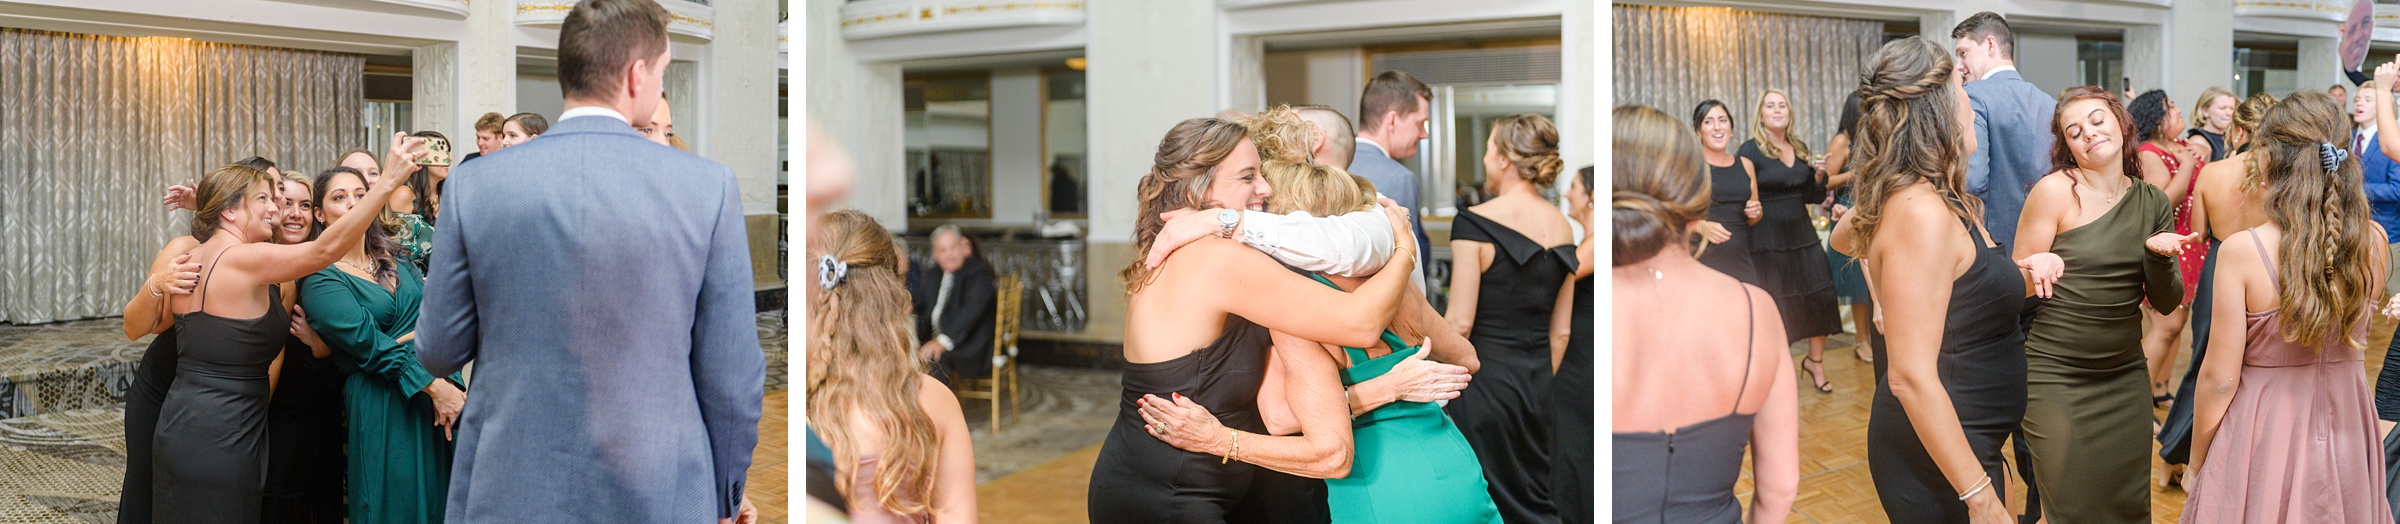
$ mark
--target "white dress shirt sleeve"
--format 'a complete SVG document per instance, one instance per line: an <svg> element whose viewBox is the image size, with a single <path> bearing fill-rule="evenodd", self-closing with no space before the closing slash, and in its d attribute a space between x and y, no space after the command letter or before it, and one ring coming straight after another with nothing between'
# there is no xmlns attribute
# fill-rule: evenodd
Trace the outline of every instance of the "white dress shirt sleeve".
<svg viewBox="0 0 2400 524"><path fill-rule="evenodd" d="M1238 240L1267 254L1285 264L1307 271L1354 277L1370 276L1390 261L1395 245L1391 225L1383 211L1375 209L1321 218L1302 212L1280 215L1246 210Z"/></svg>

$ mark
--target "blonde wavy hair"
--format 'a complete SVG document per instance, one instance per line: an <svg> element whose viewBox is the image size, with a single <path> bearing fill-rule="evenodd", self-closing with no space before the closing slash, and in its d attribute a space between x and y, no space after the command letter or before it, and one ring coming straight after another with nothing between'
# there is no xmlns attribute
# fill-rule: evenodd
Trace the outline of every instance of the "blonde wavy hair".
<svg viewBox="0 0 2400 524"><path fill-rule="evenodd" d="M835 453L838 490L854 494L860 435L881 435L883 440L872 484L876 505L898 515L926 515L931 509L927 501L934 491L940 437L918 400L922 380L908 324L910 299L899 271L900 252L889 233L871 217L854 209L827 213L808 237L807 263L814 278L807 279L806 405L809 424ZM847 268L828 276L818 261L829 257ZM828 288L819 283L827 280L836 282Z"/></svg>
<svg viewBox="0 0 2400 524"><path fill-rule="evenodd" d="M2324 93L2304 91L2269 109L2251 149L2253 168L2261 170L2266 183L2264 203L2267 219L2284 230L2276 253L2279 313L2284 340L2314 348L2336 335L2352 347L2364 347L2367 340L2350 337L2379 297L2382 282L2372 280L2370 266L2385 249L2384 238L2374 231L2371 210L2363 191L2359 159L2355 154L2326 170L2320 148L2341 148L2352 130L2343 105Z"/></svg>
<svg viewBox="0 0 2400 524"><path fill-rule="evenodd" d="M1264 111L1244 117L1235 121L1249 130L1249 138L1257 149L1261 160L1283 160L1288 162L1305 164L1313 162L1313 152L1318 145L1319 139L1315 127L1302 116L1299 111L1287 105L1279 105Z"/></svg>
<svg viewBox="0 0 2400 524"><path fill-rule="evenodd" d="M1374 208L1376 204L1376 190L1373 183L1364 178L1327 165L1291 161L1284 159L1273 159L1262 162L1261 173L1275 192L1267 201L1267 213L1288 214L1294 211L1303 211L1315 216L1332 216Z"/></svg>
<svg viewBox="0 0 2400 524"><path fill-rule="evenodd" d="M1771 158L1780 159L1784 153L1770 138L1771 130L1767 127L1764 115L1764 105L1768 94L1784 97L1787 107L1787 126L1784 133L1786 141L1792 146L1798 159L1805 161L1811 156L1811 149L1798 135L1795 129L1799 119L1796 106L1789 95L1779 89L1769 88L1761 93L1754 108L1752 130L1752 138L1759 143L1761 151Z"/></svg>

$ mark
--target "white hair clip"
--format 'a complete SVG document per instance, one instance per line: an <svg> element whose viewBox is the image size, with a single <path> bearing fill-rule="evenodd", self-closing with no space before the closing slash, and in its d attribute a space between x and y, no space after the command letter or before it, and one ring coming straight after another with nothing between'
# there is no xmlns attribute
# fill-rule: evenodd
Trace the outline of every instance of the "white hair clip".
<svg viewBox="0 0 2400 524"><path fill-rule="evenodd" d="M847 263L840 261L829 255L821 257L819 263L819 274L820 286L826 290L831 290L843 281L849 268Z"/></svg>

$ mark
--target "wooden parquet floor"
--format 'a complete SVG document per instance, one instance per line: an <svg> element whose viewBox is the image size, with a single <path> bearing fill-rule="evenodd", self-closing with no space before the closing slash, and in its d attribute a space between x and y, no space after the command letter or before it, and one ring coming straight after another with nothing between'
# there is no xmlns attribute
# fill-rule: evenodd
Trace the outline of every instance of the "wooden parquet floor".
<svg viewBox="0 0 2400 524"><path fill-rule="evenodd" d="M1816 393L1806 372L1799 369L1798 359L1805 354L1806 344L1794 345L1794 370L1799 387L1801 480L1790 523L1887 523L1866 465L1866 428L1873 391L1871 364L1855 359L1850 333L1829 339L1824 366L1835 389L1832 393ZM2165 464L2155 456L2157 445L2153 443L2152 521L2158 523L2174 523L2181 517L2186 495L2180 486L2159 487L2155 481ZM2368 346L2366 372L2371 378L2381 369L2394 324L2380 319L2370 328L2373 337ZM2022 512L2024 484L2012 477L2008 491L2010 506ZM1752 486L1748 465L1736 490L1745 508L1750 501ZM2190 365L2188 350L2177 352L2176 378ZM2154 410L2153 419L2164 419L2165 410Z"/></svg>

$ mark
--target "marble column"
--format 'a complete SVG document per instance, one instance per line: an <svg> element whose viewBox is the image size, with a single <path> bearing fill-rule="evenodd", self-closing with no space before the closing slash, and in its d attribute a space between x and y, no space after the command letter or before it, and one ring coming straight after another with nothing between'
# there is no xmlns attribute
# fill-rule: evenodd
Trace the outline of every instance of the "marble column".
<svg viewBox="0 0 2400 524"><path fill-rule="evenodd" d="M2166 52L2169 46L2167 29L2159 25L2137 25L2125 29L2123 40L2123 76L2131 81L2131 85L2119 87L2132 89L2138 92L2165 87L2168 76L2169 64ZM2223 48L2230 55L2232 46L2228 45Z"/></svg>
<svg viewBox="0 0 2400 524"><path fill-rule="evenodd" d="M2233 31L2230 13L2233 8L2233 0L2176 0L2170 11L2169 48L2177 52L2169 67L2166 88L2170 98L2189 107L2191 97L2212 86L2230 86L2233 81ZM2129 55L2132 47L2128 41Z"/></svg>
<svg viewBox="0 0 2400 524"><path fill-rule="evenodd" d="M2305 37L2299 39L2299 59L2297 89L2305 91L2312 90L2321 91L2330 86L2337 84L2349 86L2348 78L2342 70L2339 53L2339 37Z"/></svg>
<svg viewBox="0 0 2400 524"><path fill-rule="evenodd" d="M715 2L715 31L709 47L709 65L701 70L700 88L710 92L705 119L699 125L702 141L692 144L696 151L733 169L739 181L744 212L748 215L775 215L775 184L778 174L776 132L779 80L776 46L779 6L773 2ZM678 123L679 131L687 126Z"/></svg>
<svg viewBox="0 0 2400 524"><path fill-rule="evenodd" d="M1563 95L1556 111L1559 136L1560 157L1563 167L1558 187L1563 191L1570 186L1575 170L1595 162L1599 140L1594 131L1600 112L1611 109L1600 105L1595 86L1600 85L1597 75L1603 60L1597 53L1600 5L1593 2L1569 2L1563 21L1563 67L1561 83Z"/></svg>
<svg viewBox="0 0 2400 524"><path fill-rule="evenodd" d="M903 123L904 111L901 66L890 63L861 62L853 58L840 26L842 0L807 0L806 22L807 118L847 150L856 167L852 193L840 207L859 209L892 230L906 229L907 214Z"/></svg>
<svg viewBox="0 0 2400 524"><path fill-rule="evenodd" d="M1138 2L1108 1L1087 3L1089 108L1090 205L1087 250L1091 316L1085 333L1098 337L1121 340L1124 321L1123 284L1116 271L1132 259L1133 227L1137 213L1136 186L1148 171L1160 137L1180 121L1214 114L1228 80L1216 77L1229 68L1214 66L1225 43L1218 30L1220 13L1214 0L1161 0Z"/></svg>
<svg viewBox="0 0 2400 524"><path fill-rule="evenodd" d="M472 144L474 121L484 113L498 112L504 115L515 112L517 52L510 39L514 29L514 2L485 1L470 3L462 38L456 42L419 46L413 54L412 130L431 130L440 132L452 139L453 144Z"/></svg>

